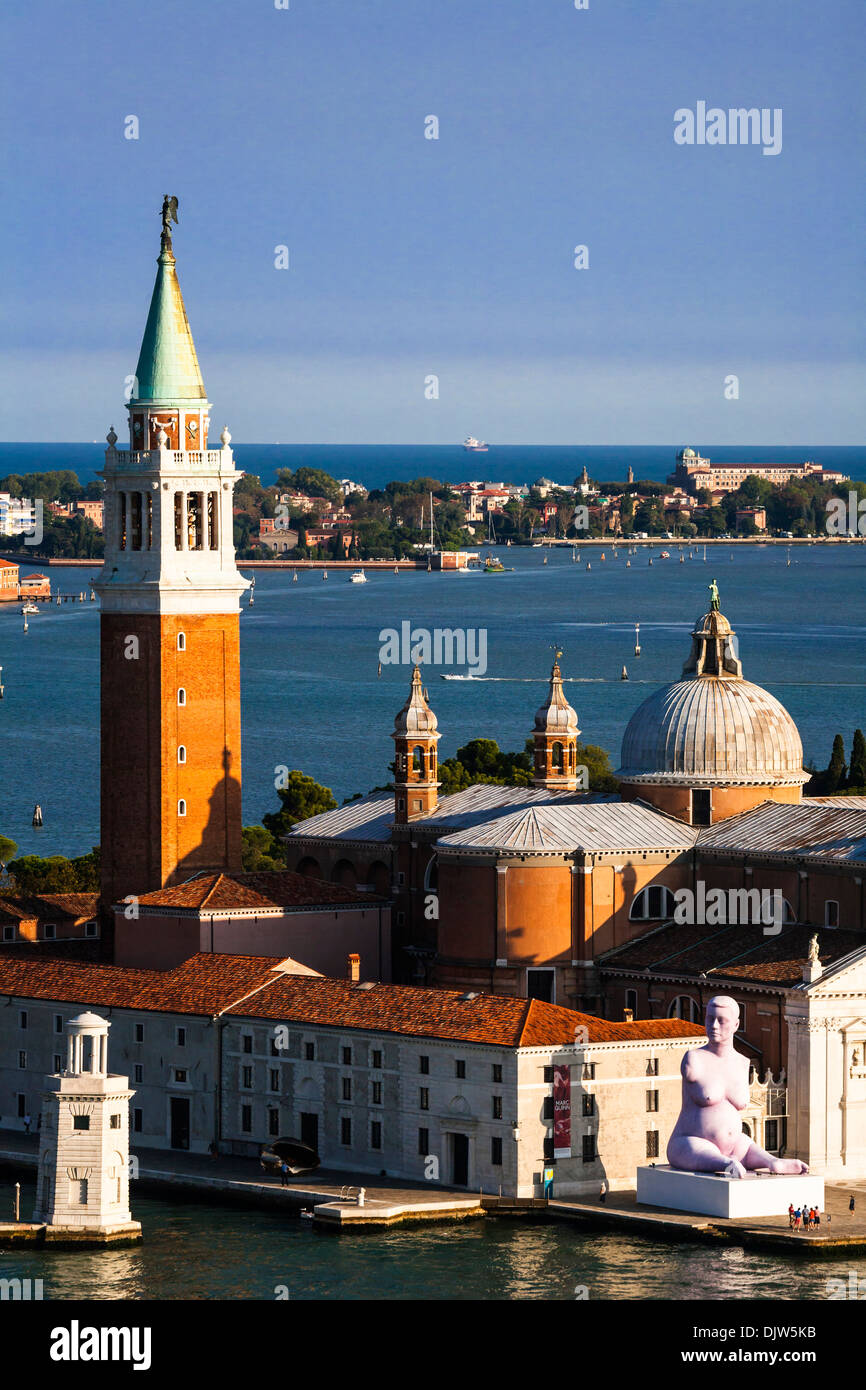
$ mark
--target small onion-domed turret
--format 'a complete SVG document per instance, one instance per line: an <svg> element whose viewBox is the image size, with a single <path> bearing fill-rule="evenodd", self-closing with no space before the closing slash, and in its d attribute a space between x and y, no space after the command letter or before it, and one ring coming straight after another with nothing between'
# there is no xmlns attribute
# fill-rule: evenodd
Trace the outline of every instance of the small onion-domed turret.
<svg viewBox="0 0 866 1390"><path fill-rule="evenodd" d="M533 785L554 790L576 790L578 785L576 761L576 749L579 730L576 713L565 697L559 660L561 653L557 651L551 673L548 695L545 701L536 712L533 731L534 753L534 770Z"/></svg>
<svg viewBox="0 0 866 1390"><path fill-rule="evenodd" d="M395 743L395 819L399 823L430 813L438 803L437 756L436 745L441 735L437 731L438 722L428 702L427 693L423 687L420 669L416 664L413 670L410 694L396 717L393 736Z"/></svg>

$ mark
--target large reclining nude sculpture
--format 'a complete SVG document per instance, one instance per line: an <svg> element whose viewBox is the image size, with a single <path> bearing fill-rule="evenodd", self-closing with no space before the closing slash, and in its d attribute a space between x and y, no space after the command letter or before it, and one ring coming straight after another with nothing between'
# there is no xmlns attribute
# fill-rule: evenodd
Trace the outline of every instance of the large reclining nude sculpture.
<svg viewBox="0 0 866 1390"><path fill-rule="evenodd" d="M667 1159L672 1168L693 1172L725 1172L732 1177L743 1178L748 1170L767 1169L774 1173L799 1174L808 1172L807 1165L799 1160L776 1158L765 1152L743 1132L739 1113L749 1102L749 1060L734 1050L733 1041L739 1022L739 1006L733 998L717 995L708 1002L706 1014L707 1042L705 1046L687 1051L681 1064L682 1086L682 1109L667 1147Z"/></svg>

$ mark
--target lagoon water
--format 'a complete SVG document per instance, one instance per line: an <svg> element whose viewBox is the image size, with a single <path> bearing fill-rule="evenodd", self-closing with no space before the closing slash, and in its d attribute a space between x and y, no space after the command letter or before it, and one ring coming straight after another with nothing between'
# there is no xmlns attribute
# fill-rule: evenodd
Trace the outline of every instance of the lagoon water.
<svg viewBox="0 0 866 1390"><path fill-rule="evenodd" d="M385 665L377 677L382 632L409 620L415 628L462 627L487 630L487 669L482 680L443 681L455 668L426 668L425 677L442 736L439 757L446 758L471 737L488 736L509 750L522 748L542 697L555 643L563 650L562 667L585 740L607 748L616 767L624 725L655 687L678 678L689 649L689 628L707 605L707 585L716 577L723 609L737 633L745 677L766 687L788 707L802 734L806 759L826 767L834 734L866 727L866 546L793 546L788 567L785 546L735 545L684 550L685 564L671 542L669 561L643 547L626 569L626 552L585 548L576 564L569 549L500 548L498 554L513 571L506 574L370 571L367 585L350 585L346 572L306 572L293 584L291 571L256 571L255 603L241 613L244 822L251 825L276 806L275 767L300 768L331 788L338 800L388 782L393 720L408 691L410 667ZM99 603L41 605L25 633L17 604L0 609L0 662L6 695L0 706L0 831L15 840L21 853L86 853L99 840ZM53 592L89 593L89 568L50 567ZM43 807L44 829L30 828L34 803ZM632 655L637 621L643 655ZM625 662L631 679L618 679Z"/></svg>
<svg viewBox="0 0 866 1390"><path fill-rule="evenodd" d="M134 1214L143 1224L144 1240L138 1248L82 1252L0 1251L0 1278L43 1279L43 1299L275 1300L278 1296L292 1300L567 1300L588 1296L589 1300L794 1300L827 1299L827 1278L847 1277L850 1261L787 1260L736 1248L720 1250L699 1245L670 1245L598 1233L582 1234L576 1227L495 1219L421 1227L399 1227L376 1234L337 1237L311 1230L308 1222L278 1214L182 1202L169 1203L132 1194ZM34 1191L32 1184L22 1184L22 1215L28 1219ZM0 1212L11 1210L12 1187L0 1182Z"/></svg>

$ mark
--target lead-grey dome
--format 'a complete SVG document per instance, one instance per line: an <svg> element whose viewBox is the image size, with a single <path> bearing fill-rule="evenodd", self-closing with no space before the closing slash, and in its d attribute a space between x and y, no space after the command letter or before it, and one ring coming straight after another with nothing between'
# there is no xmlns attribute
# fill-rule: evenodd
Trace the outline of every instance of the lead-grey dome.
<svg viewBox="0 0 866 1390"><path fill-rule="evenodd" d="M631 783L734 785L801 785L810 779L804 770L801 739L793 719L781 703L762 687L743 679L734 634L728 622L716 608L700 618L692 634L692 649L681 679L656 691L634 713L624 734L618 778Z"/></svg>

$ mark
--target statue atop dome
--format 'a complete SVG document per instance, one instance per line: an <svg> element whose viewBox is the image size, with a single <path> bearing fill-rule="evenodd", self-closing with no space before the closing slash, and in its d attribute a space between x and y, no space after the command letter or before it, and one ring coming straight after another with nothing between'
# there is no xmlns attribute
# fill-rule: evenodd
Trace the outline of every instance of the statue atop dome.
<svg viewBox="0 0 866 1390"><path fill-rule="evenodd" d="M711 598L710 611L720 611L719 591L717 582L714 578L708 586Z"/></svg>

